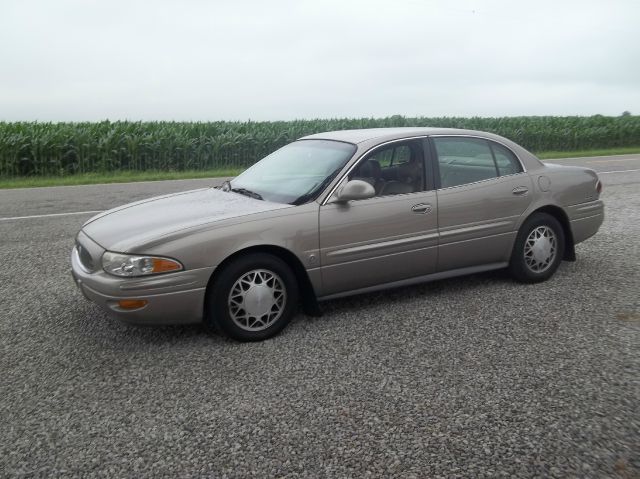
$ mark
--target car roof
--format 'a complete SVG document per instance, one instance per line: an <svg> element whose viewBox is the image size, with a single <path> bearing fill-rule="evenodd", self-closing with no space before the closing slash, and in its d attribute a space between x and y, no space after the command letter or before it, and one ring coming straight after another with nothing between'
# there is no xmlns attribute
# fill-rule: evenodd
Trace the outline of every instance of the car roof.
<svg viewBox="0 0 640 479"><path fill-rule="evenodd" d="M495 141L509 148L517 155L527 171L540 168L544 166L538 158L516 143L508 139L492 133L480 131L463 129L430 127L397 127L393 128L382 128L358 129L334 131L314 134L300 138L300 140L330 140L346 142L356 145L359 151L365 151L382 143L399 139L432 135L452 135L477 137Z"/></svg>
<svg viewBox="0 0 640 479"><path fill-rule="evenodd" d="M447 128L421 127L396 127L392 128L381 128L359 129L343 130L319 133L306 136L299 139L321 139L342 141L357 144L373 140L388 140L415 136L445 134L461 134L474 135L486 137L491 136L484 132L470 130Z"/></svg>

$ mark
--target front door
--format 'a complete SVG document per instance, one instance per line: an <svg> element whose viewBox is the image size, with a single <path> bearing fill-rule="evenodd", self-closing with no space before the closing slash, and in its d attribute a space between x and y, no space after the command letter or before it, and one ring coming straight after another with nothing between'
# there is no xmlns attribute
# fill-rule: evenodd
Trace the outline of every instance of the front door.
<svg viewBox="0 0 640 479"><path fill-rule="evenodd" d="M363 288L424 275L435 272L437 260L437 200L435 191L426 185L433 185L433 179L426 171L422 145L422 140L392 142L379 147L364 157L351 172L348 179L359 179L373 184L377 196L367 199L350 201L342 204L332 203L321 206L319 216L321 264L323 284L322 296Z"/></svg>

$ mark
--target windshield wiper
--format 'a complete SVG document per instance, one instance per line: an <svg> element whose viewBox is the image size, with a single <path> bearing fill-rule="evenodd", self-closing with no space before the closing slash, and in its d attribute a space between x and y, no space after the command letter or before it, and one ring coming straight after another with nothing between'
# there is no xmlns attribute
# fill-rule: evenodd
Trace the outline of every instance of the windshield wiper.
<svg viewBox="0 0 640 479"><path fill-rule="evenodd" d="M259 194L255 192L249 190L245 188L230 188L230 191L244 195L258 200L264 200L262 196Z"/></svg>

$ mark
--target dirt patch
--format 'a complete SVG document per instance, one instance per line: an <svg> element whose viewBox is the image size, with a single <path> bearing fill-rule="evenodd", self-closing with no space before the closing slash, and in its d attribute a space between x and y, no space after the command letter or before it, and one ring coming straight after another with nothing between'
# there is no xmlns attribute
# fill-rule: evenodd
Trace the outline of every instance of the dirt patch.
<svg viewBox="0 0 640 479"><path fill-rule="evenodd" d="M629 322L640 322L640 313L636 312L621 312L616 315L617 319L622 321Z"/></svg>

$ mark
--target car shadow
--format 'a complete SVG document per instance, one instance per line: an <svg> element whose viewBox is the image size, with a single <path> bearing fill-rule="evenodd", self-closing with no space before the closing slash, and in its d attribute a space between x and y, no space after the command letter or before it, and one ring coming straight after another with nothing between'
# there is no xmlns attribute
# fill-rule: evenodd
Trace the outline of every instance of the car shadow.
<svg viewBox="0 0 640 479"><path fill-rule="evenodd" d="M320 308L324 316L332 314L359 308L382 305L391 302L403 302L418 297L426 299L437 296L449 296L454 297L462 290L470 290L483 288L488 285L515 284L506 269L492 271L454 278L440 280L395 288L369 293L365 293L347 297L320 302Z"/></svg>

